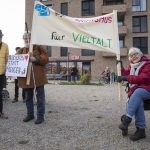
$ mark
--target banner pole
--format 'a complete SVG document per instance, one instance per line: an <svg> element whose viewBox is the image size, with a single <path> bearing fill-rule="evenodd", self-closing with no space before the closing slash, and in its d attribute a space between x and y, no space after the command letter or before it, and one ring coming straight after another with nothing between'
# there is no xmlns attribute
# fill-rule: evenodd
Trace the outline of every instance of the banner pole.
<svg viewBox="0 0 150 150"><path fill-rule="evenodd" d="M118 27L117 14L117 10L113 10L114 18L114 28L115 32L116 46L116 54L117 60L120 60L120 51L119 42L118 31ZM120 83L118 83L118 88L119 92L118 90L119 96L119 101L123 100L122 99L122 84ZM117 63L117 75L120 76L121 76L121 67L120 63L121 62Z"/></svg>

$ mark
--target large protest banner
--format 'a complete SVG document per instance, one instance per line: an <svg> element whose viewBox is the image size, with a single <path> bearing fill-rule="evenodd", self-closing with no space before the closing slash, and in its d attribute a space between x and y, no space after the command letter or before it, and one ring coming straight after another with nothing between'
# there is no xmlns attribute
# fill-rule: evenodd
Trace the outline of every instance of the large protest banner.
<svg viewBox="0 0 150 150"><path fill-rule="evenodd" d="M6 76L13 76L22 77L26 77L28 64L29 60L29 54L21 54L17 55L9 55L8 60L8 61L6 69Z"/></svg>
<svg viewBox="0 0 150 150"><path fill-rule="evenodd" d="M63 15L44 5L38 1L35 1L33 15L32 25L31 44L49 45L52 46L66 47L81 48L94 50L110 52L120 55L120 51L116 48L116 45L119 45L119 40L117 36L115 35L118 35L118 30L115 30L116 26L118 28L117 22L114 18L117 13L112 13L101 16L90 18L74 18Z"/></svg>

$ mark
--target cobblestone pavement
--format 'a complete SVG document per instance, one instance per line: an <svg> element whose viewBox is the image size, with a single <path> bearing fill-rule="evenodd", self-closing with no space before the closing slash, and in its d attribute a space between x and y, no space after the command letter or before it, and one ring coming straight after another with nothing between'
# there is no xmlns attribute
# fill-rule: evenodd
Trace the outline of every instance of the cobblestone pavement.
<svg viewBox="0 0 150 150"><path fill-rule="evenodd" d="M150 112L146 112L147 124L146 133L148 137L137 142L132 142L129 138L129 136L123 137L121 131L117 128L120 123L120 116L124 115L126 104L126 95L123 88L123 101L118 101L118 93L117 84L105 85L106 86L82 85L70 85L48 84L45 86L46 98L46 105L45 122L39 125L35 125L33 120L25 124L22 120L26 114L26 110L25 103L22 102L21 95L21 88L20 91L20 95L19 102L15 103L11 103L14 97L14 83L8 83L7 88L10 94L10 98L4 102L4 112L8 114L9 118L8 120L0 120L0 150L150 150ZM135 132L134 120L129 127L129 135ZM36 116L36 105L35 107L35 118Z"/></svg>

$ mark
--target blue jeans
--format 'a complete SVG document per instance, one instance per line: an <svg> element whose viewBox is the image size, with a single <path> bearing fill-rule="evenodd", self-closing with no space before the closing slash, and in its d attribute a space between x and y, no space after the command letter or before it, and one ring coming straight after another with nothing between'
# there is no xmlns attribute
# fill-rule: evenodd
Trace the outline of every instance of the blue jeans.
<svg viewBox="0 0 150 150"><path fill-rule="evenodd" d="M77 75L71 75L71 81L75 81L73 82L77 81Z"/></svg>
<svg viewBox="0 0 150 150"><path fill-rule="evenodd" d="M45 95L44 86L38 86L40 87L36 87L36 91L37 95L36 93L37 101L37 118L39 118L44 119L45 109ZM27 115L32 116L34 116L34 105L33 100L34 92L34 88L27 88L29 89L25 89L25 91L27 95L26 103L27 111Z"/></svg>
<svg viewBox="0 0 150 150"><path fill-rule="evenodd" d="M132 118L134 115L135 119L135 126L141 128L145 128L146 126L145 119L144 106L143 99L150 99L150 92L142 88L137 88L131 96L128 103L128 106L126 110L126 115Z"/></svg>

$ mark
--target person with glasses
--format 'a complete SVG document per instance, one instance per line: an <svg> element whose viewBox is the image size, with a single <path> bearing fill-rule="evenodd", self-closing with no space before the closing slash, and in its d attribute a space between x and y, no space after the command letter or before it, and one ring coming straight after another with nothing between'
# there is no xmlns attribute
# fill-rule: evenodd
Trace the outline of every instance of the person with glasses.
<svg viewBox="0 0 150 150"><path fill-rule="evenodd" d="M144 100L149 99L150 99L150 63L149 59L145 56L143 54L139 48L138 48L133 47L129 49L129 51L128 55L130 63L127 69L125 69L124 70L123 65L121 70L122 76L118 76L118 82L127 81L128 81L129 85L129 90L128 95L129 99L127 108L126 109L126 113L122 122L119 126L119 127L123 132L127 134L128 130L128 127L131 122L133 117L135 118L135 121L136 131L132 136L131 134L130 138L132 141L136 141L146 137L145 132L146 123L145 119L144 106Z"/></svg>
<svg viewBox="0 0 150 150"><path fill-rule="evenodd" d="M8 59L9 52L8 45L6 43L2 42L2 39L4 35L3 34L1 30L0 31L0 119L6 119L9 117L5 116L7 115L3 113L3 105L2 94L3 86L5 81L5 77L6 67Z"/></svg>

